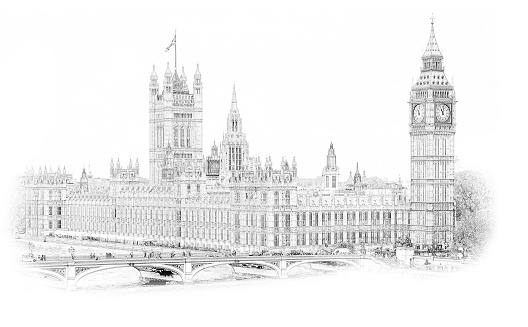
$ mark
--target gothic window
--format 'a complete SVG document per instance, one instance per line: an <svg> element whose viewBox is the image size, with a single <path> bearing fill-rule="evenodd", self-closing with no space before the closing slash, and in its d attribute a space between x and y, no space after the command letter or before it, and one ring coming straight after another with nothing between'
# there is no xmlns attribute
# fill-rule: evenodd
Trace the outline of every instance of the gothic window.
<svg viewBox="0 0 528 327"><path fill-rule="evenodd" d="M332 188L336 188L336 176L332 176Z"/></svg>
<svg viewBox="0 0 528 327"><path fill-rule="evenodd" d="M276 213L274 215L274 227L277 228L279 227L279 215L280 214Z"/></svg>
<svg viewBox="0 0 528 327"><path fill-rule="evenodd" d="M180 147L185 147L185 131L184 127L181 127L180 130L180 136L179 134L180 140Z"/></svg>
<svg viewBox="0 0 528 327"><path fill-rule="evenodd" d="M189 149L191 146L191 129L189 126L187 129L187 134L186 145Z"/></svg>
<svg viewBox="0 0 528 327"><path fill-rule="evenodd" d="M180 128L176 127L174 129L174 135L175 133L174 139L174 143L175 147L179 147L180 143L179 138L179 129Z"/></svg>
<svg viewBox="0 0 528 327"><path fill-rule="evenodd" d="M285 194L285 199L286 205L290 205L290 191L286 191Z"/></svg>
<svg viewBox="0 0 528 327"><path fill-rule="evenodd" d="M278 192L274 192L274 205L279 205L279 194Z"/></svg>
<svg viewBox="0 0 528 327"><path fill-rule="evenodd" d="M288 228L290 227L290 214L286 214L285 217L285 227Z"/></svg>

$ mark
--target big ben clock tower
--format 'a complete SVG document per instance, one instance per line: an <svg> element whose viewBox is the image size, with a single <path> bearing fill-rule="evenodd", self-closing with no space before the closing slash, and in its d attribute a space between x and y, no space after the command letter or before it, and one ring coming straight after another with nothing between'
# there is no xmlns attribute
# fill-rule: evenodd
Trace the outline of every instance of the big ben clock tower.
<svg viewBox="0 0 528 327"><path fill-rule="evenodd" d="M431 20L431 30L429 40L422 58L421 73L416 83L412 86L409 103L409 126L411 142L411 184L410 236L413 244L423 247L429 245L444 247L453 241L454 222L454 140L456 121L456 104L454 88L448 81L444 73L443 58L435 37L433 17Z"/></svg>

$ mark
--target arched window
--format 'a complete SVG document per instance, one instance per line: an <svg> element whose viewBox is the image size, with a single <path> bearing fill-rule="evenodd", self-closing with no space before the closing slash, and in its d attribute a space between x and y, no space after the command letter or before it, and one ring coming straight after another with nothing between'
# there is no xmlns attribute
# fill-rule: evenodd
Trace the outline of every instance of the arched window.
<svg viewBox="0 0 528 327"><path fill-rule="evenodd" d="M181 127L180 130L180 147L185 147L185 131L184 127Z"/></svg>
<svg viewBox="0 0 528 327"><path fill-rule="evenodd" d="M279 194L278 192L274 192L274 205L279 205Z"/></svg>
<svg viewBox="0 0 528 327"><path fill-rule="evenodd" d="M285 199L286 205L290 205L290 191L286 191L285 195Z"/></svg>

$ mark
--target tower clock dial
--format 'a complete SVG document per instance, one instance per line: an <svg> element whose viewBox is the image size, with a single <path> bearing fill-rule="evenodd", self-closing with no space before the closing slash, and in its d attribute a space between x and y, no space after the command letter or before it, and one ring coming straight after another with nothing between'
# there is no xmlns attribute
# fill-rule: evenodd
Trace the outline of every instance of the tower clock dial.
<svg viewBox="0 0 528 327"><path fill-rule="evenodd" d="M447 122L450 116L450 109L447 105L443 104L439 104L436 108L436 110L435 112L437 121L442 122Z"/></svg>
<svg viewBox="0 0 528 327"><path fill-rule="evenodd" d="M413 118L414 122L419 123L423 121L424 117L424 108L423 104L419 104L415 106L413 112Z"/></svg>

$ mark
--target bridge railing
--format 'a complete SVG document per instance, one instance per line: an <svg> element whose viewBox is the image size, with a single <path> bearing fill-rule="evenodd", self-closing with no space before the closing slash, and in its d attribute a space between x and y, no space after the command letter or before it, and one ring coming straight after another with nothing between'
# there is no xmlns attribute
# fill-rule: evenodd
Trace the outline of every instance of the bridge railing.
<svg viewBox="0 0 528 327"><path fill-rule="evenodd" d="M25 266L44 266L56 264L63 265L70 263L77 265L91 265L124 264L138 264L147 263L170 264L199 263L215 263L224 262L228 263L265 262L292 261L328 261L329 259L358 261L359 260L376 260L372 257L363 255L306 255L284 256L237 256L215 257L197 256L185 257L177 256L173 258L168 257L160 258L153 258L135 257L131 258L125 255L115 256L111 258L106 258L94 259L84 255L82 256L74 256L74 260L70 257L48 257L46 261L24 262Z"/></svg>

